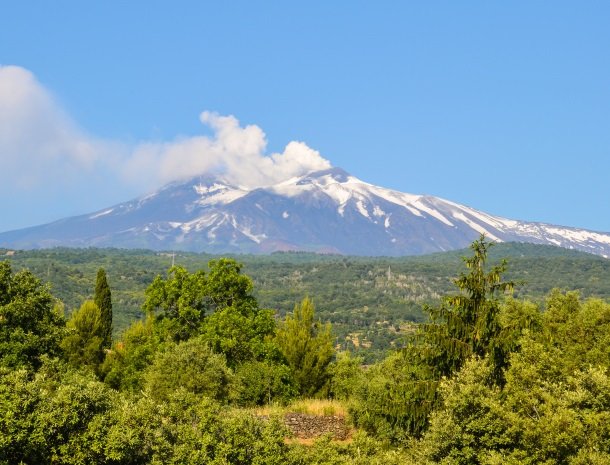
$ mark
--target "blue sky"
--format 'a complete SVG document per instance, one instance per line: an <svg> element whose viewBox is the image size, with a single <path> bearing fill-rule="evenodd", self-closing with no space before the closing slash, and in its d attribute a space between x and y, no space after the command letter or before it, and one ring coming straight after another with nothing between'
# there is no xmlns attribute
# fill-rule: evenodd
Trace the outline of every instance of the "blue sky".
<svg viewBox="0 0 610 465"><path fill-rule="evenodd" d="M610 31L608 2L375 2L353 1L264 2L252 1L206 2L102 2L5 2L0 37L0 194L2 198L0 231L28 226L102 208L137 196L186 171L207 169L226 157L228 167L243 165L240 150L248 153L249 163L274 156L278 171L290 173L293 165L315 166L321 157L368 182L411 193L436 195L503 217L610 231Z"/></svg>

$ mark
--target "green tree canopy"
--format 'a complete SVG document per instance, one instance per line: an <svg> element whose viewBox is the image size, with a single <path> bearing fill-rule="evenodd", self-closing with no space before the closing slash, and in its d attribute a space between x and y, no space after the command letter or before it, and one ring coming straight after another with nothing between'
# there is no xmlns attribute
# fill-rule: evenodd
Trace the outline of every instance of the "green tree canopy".
<svg viewBox="0 0 610 465"><path fill-rule="evenodd" d="M233 368L240 363L252 360L265 360L278 361L282 358L279 349L272 339L276 330L276 323L273 317L273 312L269 310L255 309L248 307L248 311L241 311L237 308L230 306L217 311L205 319L201 328L201 333L206 339L214 351L226 355L228 365Z"/></svg>
<svg viewBox="0 0 610 465"><path fill-rule="evenodd" d="M253 286L249 277L241 274L241 266L234 259L223 259L209 261L209 275L202 270L191 273L181 266L173 266L168 272L167 279L157 276L153 282L146 290L145 310L155 316L156 321L167 331L170 337L176 341L185 340L201 332L201 325L206 316L230 307L237 309L240 314L247 315L258 308L256 300L251 294Z"/></svg>
<svg viewBox="0 0 610 465"><path fill-rule="evenodd" d="M365 381L355 388L350 408L355 424L376 436L395 443L404 442L411 436L420 436L427 426L429 415L437 404L436 393L438 380L433 377L430 368L422 359L421 351L414 347L408 347L404 350L393 352L385 359L367 370L365 374Z"/></svg>
<svg viewBox="0 0 610 465"><path fill-rule="evenodd" d="M519 351L512 354L506 372L506 383L502 388L490 385L488 381L493 374L493 366L487 359L471 358L453 378L444 380L440 388L441 404L439 410L432 414L429 429L413 450L419 463L474 464L595 464L610 463L610 380L607 361L603 366L591 366L583 360L576 368L564 351L569 348L536 341L541 334L522 337Z"/></svg>
<svg viewBox="0 0 610 465"><path fill-rule="evenodd" d="M67 329L67 333L62 341L61 346L64 351L66 359L73 365L77 367L82 366L88 366L96 370L98 366L102 361L104 356L103 347L105 332L105 327L102 318L102 314L98 306L92 301L85 301L82 305L79 310L75 311L66 324Z"/></svg>
<svg viewBox="0 0 610 465"><path fill-rule="evenodd" d="M137 396L124 395L99 382L90 374L66 366L56 359L43 358L40 370L33 374L24 369L11 370L5 367L0 368L0 464L98 464L121 465L174 464L211 464L273 465L302 463L290 458L289 447L285 442L286 431L277 420L261 421L248 412L226 409L208 397L195 394L184 388L171 393L161 401L148 393ZM178 357L188 365L198 363L195 359L189 362Z"/></svg>
<svg viewBox="0 0 610 465"><path fill-rule="evenodd" d="M239 308L242 313L248 313L242 309L249 307L254 309L258 306L256 299L252 296L253 286L252 280L248 276L241 273L243 265L232 259L223 258L216 260L212 260L207 264L210 270L206 285L206 293L210 301L210 310L213 311L229 307Z"/></svg>
<svg viewBox="0 0 610 465"><path fill-rule="evenodd" d="M556 289L549 294L546 303L546 310L542 315L545 339L549 345L562 348L565 355L565 360L571 367L576 368L584 364L590 364L596 366L610 364L610 304L599 299L588 299L582 302L578 292L562 292Z"/></svg>
<svg viewBox="0 0 610 465"><path fill-rule="evenodd" d="M50 464L107 463L103 458L103 449L105 445L105 431L109 418L108 414L117 397L115 392L95 379L93 374L72 368L60 360L42 357L40 366L36 374L24 369L10 370L0 367L0 453L0 464Z"/></svg>
<svg viewBox="0 0 610 465"><path fill-rule="evenodd" d="M206 396L219 401L227 401L232 376L222 355L213 353L204 339L197 337L189 340L168 346L164 352L157 352L152 364L147 368L144 374L144 390L156 400L167 400L177 389L183 389L194 394Z"/></svg>
<svg viewBox="0 0 610 465"><path fill-rule="evenodd" d="M235 372L236 381L234 385L235 390L233 396L234 400L238 405L247 406L263 405L267 404L276 403L284 404L296 396L298 392L290 369L287 365L276 363L269 361L258 361L254 360L245 362L236 367Z"/></svg>
<svg viewBox="0 0 610 465"><path fill-rule="evenodd" d="M293 372L302 394L307 395L313 395L323 387L328 378L327 368L334 356L334 349L330 323L324 324L315 319L315 308L311 299L306 298L299 304L295 305L293 315L287 315L277 332L276 340Z"/></svg>
<svg viewBox="0 0 610 465"><path fill-rule="evenodd" d="M158 337L154 331L152 317L135 322L123 332L121 340L114 343L113 347L106 356L100 370L105 382L116 389L134 392L141 390L143 384L142 377L144 371L152 362L156 352L161 344Z"/></svg>
<svg viewBox="0 0 610 465"><path fill-rule="evenodd" d="M27 270L13 273L9 262L4 261L0 263L0 363L11 367L26 366L37 367L40 363L40 356L44 354L60 355L60 342L64 333L64 319L54 308L55 302L47 286L41 284L40 280Z"/></svg>
<svg viewBox="0 0 610 465"><path fill-rule="evenodd" d="M464 259L467 270L454 280L459 292L444 298L440 306L434 308L428 307L430 322L422 325L415 341L403 350L401 356L391 356L381 366L381 370L369 370L367 384L357 392L359 399L353 411L357 422L368 430L392 440L399 441L409 435L419 436L426 430L430 413L438 406L437 387L441 378L454 375L471 356L485 357L489 355L494 368L488 382L502 385L504 369L507 365L509 355L521 333L521 325L532 326L537 319L531 316L531 307L509 306L516 318L503 327L500 315L502 307L501 294L512 289L515 283L501 280L506 267L505 262L487 269L486 265L488 250L493 245L482 236L470 246L474 254Z"/></svg>
<svg viewBox="0 0 610 465"><path fill-rule="evenodd" d="M209 306L209 301L206 291L206 276L204 271L200 270L191 274L184 268L180 266L173 266L169 271L165 279L160 276L155 277L154 281L145 291L146 298L143 308L158 322L164 324L174 340L184 340L197 333Z"/></svg>

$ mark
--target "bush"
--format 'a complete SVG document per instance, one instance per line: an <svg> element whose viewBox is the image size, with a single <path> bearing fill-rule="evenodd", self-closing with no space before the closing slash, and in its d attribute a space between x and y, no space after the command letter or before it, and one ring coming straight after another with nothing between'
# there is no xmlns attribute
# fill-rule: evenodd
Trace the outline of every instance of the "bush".
<svg viewBox="0 0 610 465"><path fill-rule="evenodd" d="M108 353L100 369L104 382L116 389L123 391L137 392L142 389L142 375L145 369L152 363L154 356L160 345L154 331L153 320L149 318L144 321L136 321L123 333L122 341L115 343L112 350Z"/></svg>
<svg viewBox="0 0 610 465"><path fill-rule="evenodd" d="M236 381L235 386L235 399L238 404L244 406L252 406L268 404L273 402L284 404L288 402L298 394L298 390L289 366L264 362L252 361L254 362L247 362L237 367L235 374Z"/></svg>
<svg viewBox="0 0 610 465"><path fill-rule="evenodd" d="M177 388L182 388L191 393L211 398L220 401L227 401L229 396L229 389L232 382L232 375L227 367L224 356L212 353L206 341L201 338L194 338L184 342L169 346L165 352L157 353L151 366L147 368L143 376L145 393L158 400L166 400Z"/></svg>
<svg viewBox="0 0 610 465"><path fill-rule="evenodd" d="M363 359L360 357L353 357L348 351L339 353L335 362L330 364L329 370L330 379L328 385L328 396L335 399L342 400L347 400L351 398L356 390L364 383L365 378L362 366Z"/></svg>
<svg viewBox="0 0 610 465"><path fill-rule="evenodd" d="M431 378L427 366L421 363L416 349L408 348L403 351L394 353L367 371L365 381L356 388L350 413L356 425L384 440L403 442L412 435L419 435L426 429L429 414L436 402L436 382Z"/></svg>

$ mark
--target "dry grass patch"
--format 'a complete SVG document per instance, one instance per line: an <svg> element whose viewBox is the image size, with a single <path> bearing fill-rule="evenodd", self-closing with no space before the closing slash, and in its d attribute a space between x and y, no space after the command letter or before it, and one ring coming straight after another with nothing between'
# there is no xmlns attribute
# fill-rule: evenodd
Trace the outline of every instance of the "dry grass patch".
<svg viewBox="0 0 610 465"><path fill-rule="evenodd" d="M254 409L254 414L258 416L282 416L287 413L299 413L320 416L332 416L347 417L347 407L341 401L325 399L302 399L294 401L286 406L276 405L268 405L260 407Z"/></svg>
<svg viewBox="0 0 610 465"><path fill-rule="evenodd" d="M292 403L288 406L289 411L293 412L319 416L332 416L347 417L347 409L345 405L337 400L321 399L302 399L304 400L299 400Z"/></svg>
<svg viewBox="0 0 610 465"><path fill-rule="evenodd" d="M309 447L314 446L316 442L323 441L325 440L319 437L317 438L303 438L296 437L292 438L285 438L284 443L288 445L292 445L296 444ZM332 443L337 444L346 445L350 444L354 442L352 431L346 439L331 439Z"/></svg>

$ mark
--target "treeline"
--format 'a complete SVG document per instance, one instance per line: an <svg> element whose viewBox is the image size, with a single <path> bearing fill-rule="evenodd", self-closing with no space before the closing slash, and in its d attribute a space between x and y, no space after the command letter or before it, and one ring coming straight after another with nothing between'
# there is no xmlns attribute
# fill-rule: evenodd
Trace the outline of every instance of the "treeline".
<svg viewBox="0 0 610 465"><path fill-rule="evenodd" d="M258 304L252 281L234 259L211 260L207 271L174 267L153 279L146 288L143 310L147 317L132 324L113 340L108 339L112 301L104 272L98 272L93 301L86 301L66 320L48 288L28 270L14 272L8 262L0 262L0 463L77 463L140 464L154 463L233 464L434 464L610 464L610 303L600 299L582 299L577 292L551 291L541 303L515 298L516 283L503 262L488 266L491 244L482 237L474 243L452 290L435 304L426 306L427 320L403 335L407 344L374 365L363 366L363 359L346 351L337 353L331 325L319 321L312 300L304 299L281 319ZM356 432L351 443L337 443L325 437L309 447L285 441L288 434L280 418L260 419L249 408L310 397L334 398L345 403Z"/></svg>
<svg viewBox="0 0 610 465"><path fill-rule="evenodd" d="M380 360L386 355L387 350L404 346L406 329L427 319L424 305L437 305L441 297L452 290L451 278L459 272L461 256L468 252L461 251L418 257L385 258L349 257L303 253L278 253L267 256L236 256L254 283L253 293L262 307L275 309L281 317L292 311L295 303L308 296L315 296L317 313L322 320L333 323L335 342L341 349L356 353L370 363ZM114 331L117 336L135 320L143 318L144 291L157 274L164 274L173 261L191 272L207 268L208 261L220 258L204 254L176 253L158 253L140 250L94 249L52 249L36 251L18 251L9 258L15 270L29 269L46 282L51 282L53 294L63 301L68 315L79 307L84 300L92 298L92 280L100 267L106 269L113 292L114 316ZM610 280L602 278L610 273L610 260L556 247L514 243L497 245L490 251L489 262L497 262L503 257L509 257L511 265L506 277L521 283L515 290L515 297L531 299L540 305L552 288L578 290L583 297L610 298Z"/></svg>

